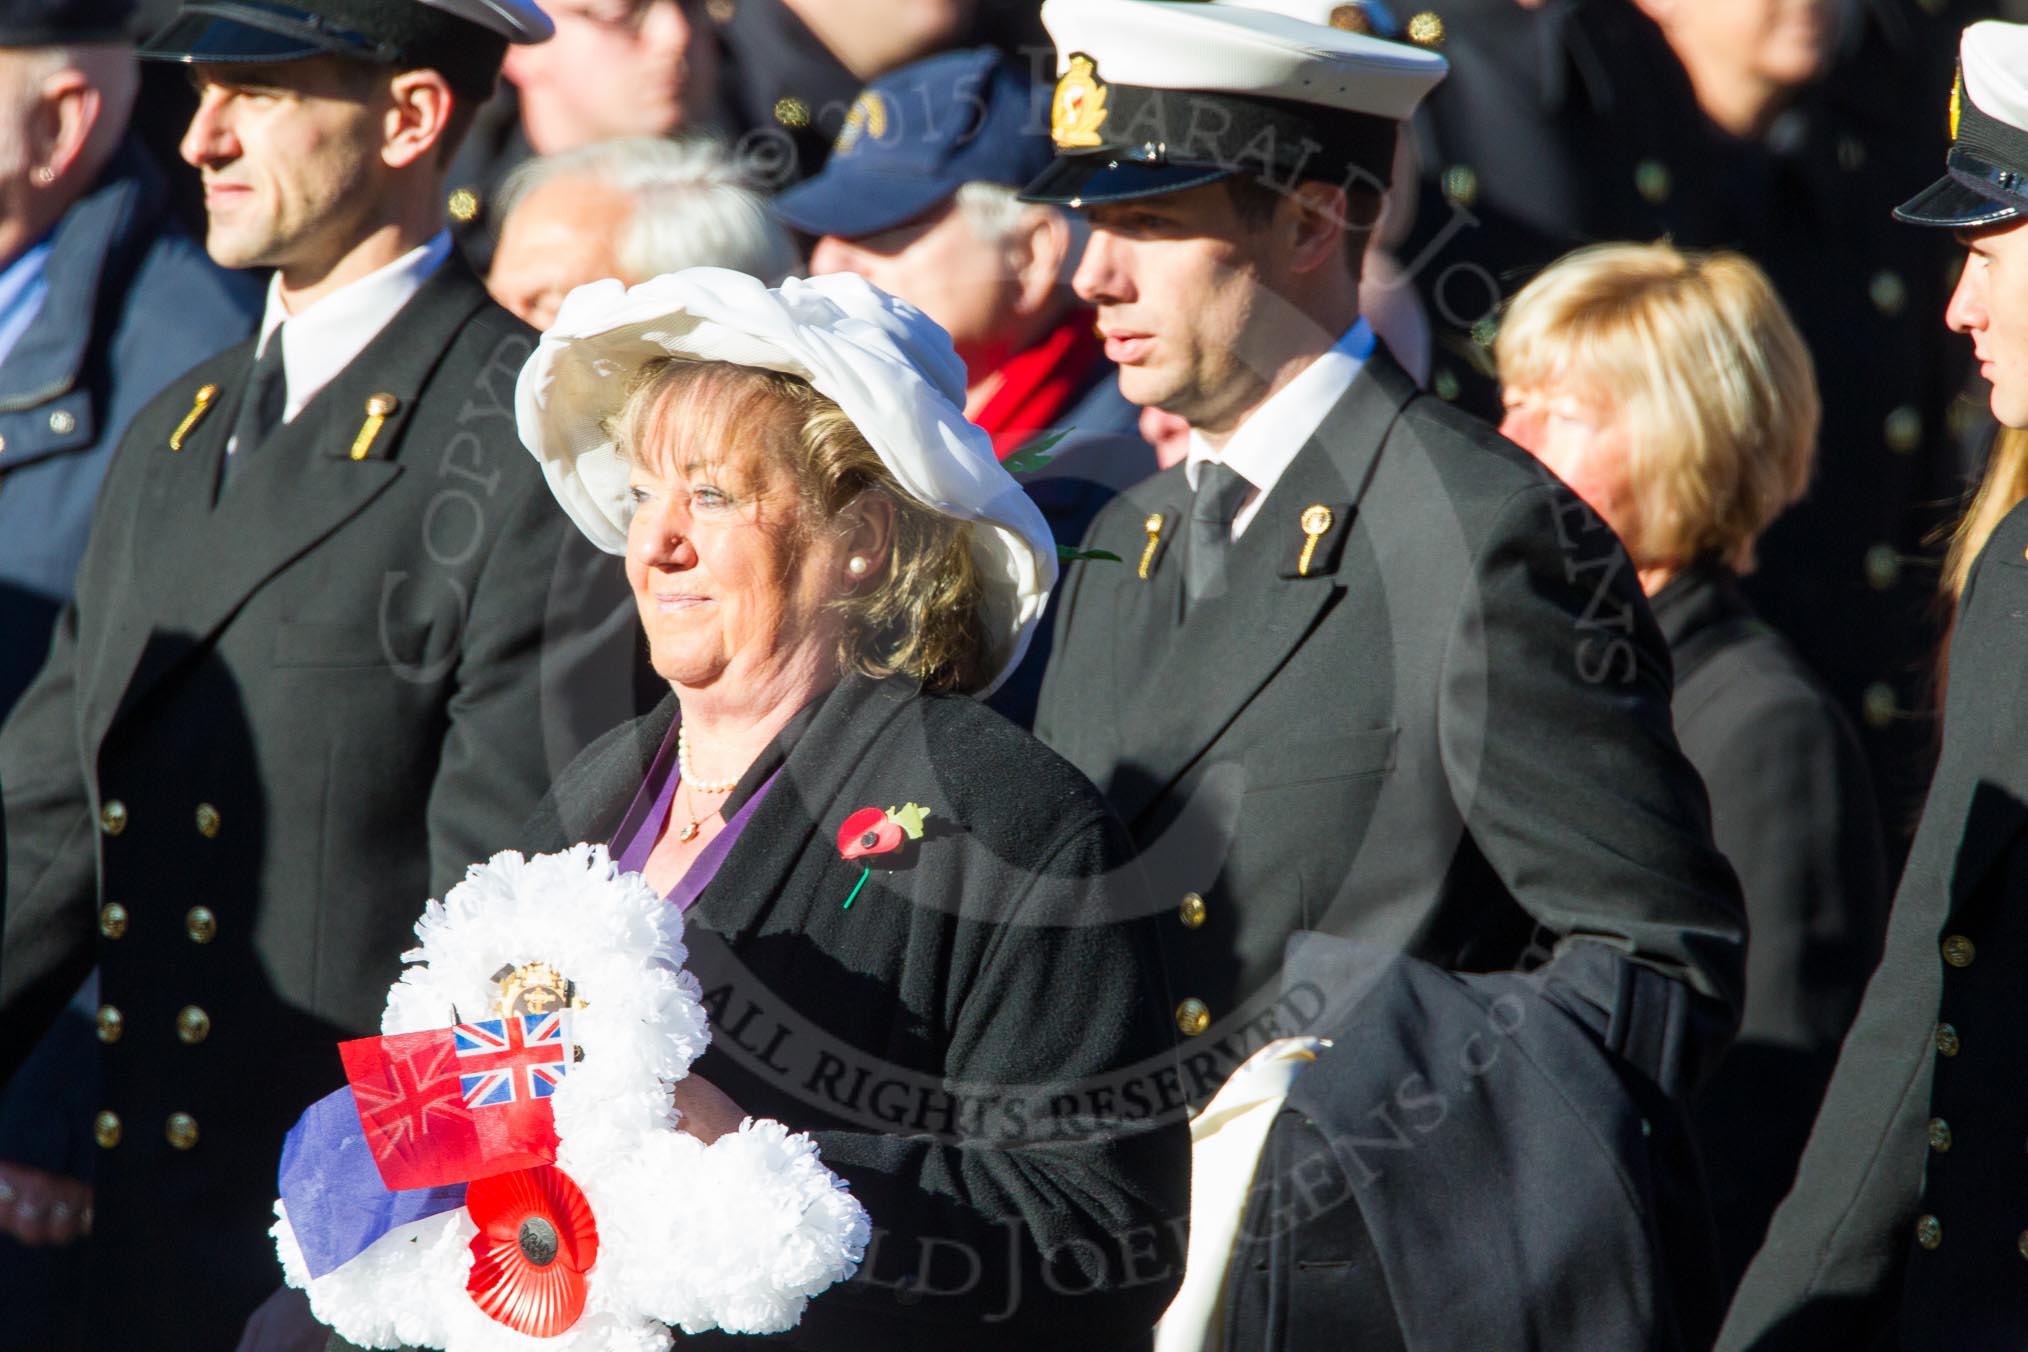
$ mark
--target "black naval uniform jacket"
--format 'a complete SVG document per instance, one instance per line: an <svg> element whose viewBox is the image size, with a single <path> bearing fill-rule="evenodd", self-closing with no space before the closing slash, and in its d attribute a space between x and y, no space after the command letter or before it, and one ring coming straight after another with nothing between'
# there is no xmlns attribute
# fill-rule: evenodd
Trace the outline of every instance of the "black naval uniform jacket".
<svg viewBox="0 0 2028 1352"><path fill-rule="evenodd" d="M2028 990L2018 976L2028 958L2028 706L2020 695L2028 662L2028 504L2013 510L1992 534L1962 598L1952 646L1942 754L1888 924L1885 950L1844 1046L1795 1180L1740 1288L1718 1346L1725 1349L1897 1348L1906 1351L1991 1352L2028 1346L2028 1042Z"/></svg>
<svg viewBox="0 0 2028 1352"><path fill-rule="evenodd" d="M1189 488L1180 465L1131 490L1100 514L1085 544L1122 558L1073 563L1060 596L1055 660L1044 682L1037 733L1098 783L1128 826L1166 912L1160 921L1191 1094L1201 1102L1266 1037L1297 1031L1318 1013L1276 993L1284 943L1295 930L1338 933L1463 972L1536 967L1571 944L1602 944L1618 958L1561 987L1573 1014L1666 1091L1684 1091L1727 1037L1741 994L1743 923L1734 874L1711 844L1704 793L1670 729L1668 655L1614 535L1559 482L1485 425L1420 392L1384 351L1376 351L1230 549L1227 589L1180 616Z"/></svg>
<svg viewBox="0 0 2028 1352"><path fill-rule="evenodd" d="M9 866L0 978L0 1073L10 1073L93 964L102 972L94 1269L93 1349L230 1349L246 1316L277 1283L270 1215L282 1138L297 1116L340 1076L335 1041L374 1032L421 906L467 866L509 843L559 766L585 741L550 747L558 645L544 643L549 597L582 548L514 432L513 389L533 340L453 254L344 371L256 449L214 503L226 439L252 363L249 343L200 364L136 416L110 467L73 601L63 613L51 656L0 734Z"/></svg>
<svg viewBox="0 0 2028 1352"><path fill-rule="evenodd" d="M787 1344L836 1352L1069 1348L1122 1352L1140 1345L1178 1287L1188 1206L1189 1142L1153 922L1125 833L1096 790L1070 766L992 710L965 696L924 696L908 682L852 676L799 720L785 759L764 756L728 800L730 814L777 765L780 772L716 875L686 914L685 942L712 1021L712 1045L694 1068L746 1110L813 1133L826 1165L844 1178L870 1214L876 1235L856 1279L817 1296ZM673 696L650 715L602 737L562 777L526 835L531 852L612 839L676 717ZM847 862L837 846L841 825L856 809L912 803L930 809L923 838L898 853ZM874 869L855 897L863 863Z"/></svg>

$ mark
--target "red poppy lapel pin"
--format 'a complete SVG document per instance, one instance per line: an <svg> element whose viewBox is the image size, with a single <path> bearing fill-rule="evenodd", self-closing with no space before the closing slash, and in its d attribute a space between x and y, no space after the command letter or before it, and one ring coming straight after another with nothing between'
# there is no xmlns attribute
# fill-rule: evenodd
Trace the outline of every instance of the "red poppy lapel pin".
<svg viewBox="0 0 2028 1352"><path fill-rule="evenodd" d="M900 808L881 809L869 807L855 811L846 818L839 831L837 842L842 859L846 862L890 854L901 849L906 842L922 840L924 833L924 819L933 814L929 809L911 802ZM849 909L870 876L872 865L862 863L862 874L840 909Z"/></svg>

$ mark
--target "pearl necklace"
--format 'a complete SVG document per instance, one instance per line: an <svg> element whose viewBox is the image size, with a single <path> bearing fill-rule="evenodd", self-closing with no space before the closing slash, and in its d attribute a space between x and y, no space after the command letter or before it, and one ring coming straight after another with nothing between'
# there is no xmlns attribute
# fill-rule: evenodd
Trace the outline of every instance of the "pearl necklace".
<svg viewBox="0 0 2028 1352"><path fill-rule="evenodd" d="M715 796L728 794L738 785L738 778L710 783L695 777L691 766L687 730L679 726L678 735L678 763L681 783L689 792ZM688 843L696 838L704 820L714 814L706 813L692 818L678 836L679 843Z"/></svg>

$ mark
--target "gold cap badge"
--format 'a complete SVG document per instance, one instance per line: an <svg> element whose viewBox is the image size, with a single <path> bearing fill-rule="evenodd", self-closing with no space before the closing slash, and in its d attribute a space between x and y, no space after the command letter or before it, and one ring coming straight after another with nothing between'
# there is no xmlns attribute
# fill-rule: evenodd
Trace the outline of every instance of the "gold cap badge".
<svg viewBox="0 0 2028 1352"><path fill-rule="evenodd" d="M876 91L868 90L860 94L853 104L834 144L834 154L847 154L863 139L870 136L875 141L884 140L888 132L890 121L886 103L882 95Z"/></svg>
<svg viewBox="0 0 2028 1352"><path fill-rule="evenodd" d="M1958 136L1961 114L1963 94L1963 75L1961 67L1955 75L1949 103L1949 131L1952 141L1956 140Z"/></svg>
<svg viewBox="0 0 2028 1352"><path fill-rule="evenodd" d="M1095 148L1103 143L1097 132L1107 118L1107 88L1097 75L1092 57L1075 53L1070 59L1068 69L1058 81L1052 103L1052 138L1058 148Z"/></svg>

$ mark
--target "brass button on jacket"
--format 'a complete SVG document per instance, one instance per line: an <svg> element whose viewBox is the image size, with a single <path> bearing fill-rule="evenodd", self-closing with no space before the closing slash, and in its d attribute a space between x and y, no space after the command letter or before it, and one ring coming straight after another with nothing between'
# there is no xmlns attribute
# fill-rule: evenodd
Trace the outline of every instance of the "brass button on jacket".
<svg viewBox="0 0 2028 1352"><path fill-rule="evenodd" d="M1969 967L1975 959L1976 948L1972 940L1962 934L1953 934L1943 940L1941 946L1943 958L1950 966L1961 969Z"/></svg>
<svg viewBox="0 0 2028 1352"><path fill-rule="evenodd" d="M95 1021L96 1036L101 1043L110 1044L118 1041L124 1030L124 1017L121 1010L107 1003L99 1008Z"/></svg>
<svg viewBox="0 0 2028 1352"><path fill-rule="evenodd" d="M96 1114L94 1121L94 1138L99 1147L110 1150L119 1144L122 1133L122 1124L118 1115L108 1110L103 1110Z"/></svg>
<svg viewBox="0 0 2028 1352"><path fill-rule="evenodd" d="M130 918L125 908L118 903L107 903L101 907L98 922L99 933L105 938L115 940L122 938L126 934Z"/></svg>
<svg viewBox="0 0 2028 1352"><path fill-rule="evenodd" d="M200 944L208 944L216 937L217 923L214 914L205 906L194 906L186 913L186 932L192 942Z"/></svg>
<svg viewBox="0 0 2028 1352"><path fill-rule="evenodd" d="M1961 1039L1956 1029L1949 1022L1938 1023L1935 1033L1935 1046L1938 1053L1946 1057L1955 1057L1961 1048Z"/></svg>
<svg viewBox="0 0 2028 1352"><path fill-rule="evenodd" d="M195 1119L187 1113L178 1112L170 1114L165 1126L165 1137L173 1149L187 1151L194 1147L199 1137L198 1126Z"/></svg>
<svg viewBox="0 0 2028 1352"><path fill-rule="evenodd" d="M1175 1011L1176 1025L1185 1036L1197 1036L1208 1028L1211 1018L1209 1008L1201 999L1190 997L1180 1002Z"/></svg>
<svg viewBox="0 0 2028 1352"><path fill-rule="evenodd" d="M1204 924L1207 914L1206 904L1202 896L1194 891L1184 895L1179 906L1179 919L1186 928L1197 929Z"/></svg>
<svg viewBox="0 0 2028 1352"><path fill-rule="evenodd" d="M127 807L119 800L111 799L102 804L99 820L102 831L109 836L116 836L126 829L129 819Z"/></svg>
<svg viewBox="0 0 2028 1352"><path fill-rule="evenodd" d="M2017 1238L2017 1251L2024 1259L2028 1259L2028 1231L2023 1231Z"/></svg>
<svg viewBox="0 0 2028 1352"><path fill-rule="evenodd" d="M208 802L198 804L195 814L196 827L199 833L207 839L214 838L218 835L222 824L222 819L217 809Z"/></svg>
<svg viewBox="0 0 2028 1352"><path fill-rule="evenodd" d="M1916 1239L1920 1246L1927 1250L1933 1250L1939 1247L1942 1237L1942 1228L1940 1220L1935 1215L1925 1214L1917 1219L1915 1231Z"/></svg>
<svg viewBox="0 0 2028 1352"><path fill-rule="evenodd" d="M1944 1153L1950 1150L1953 1140L1951 1129L1946 1121L1940 1118L1931 1118L1927 1126L1927 1136L1929 1147L1937 1153Z"/></svg>
<svg viewBox="0 0 2028 1352"><path fill-rule="evenodd" d="M211 1030L212 1024L210 1017L202 1008L190 1004L179 1011L176 1022L177 1034L180 1041L187 1045L195 1045L205 1040Z"/></svg>

